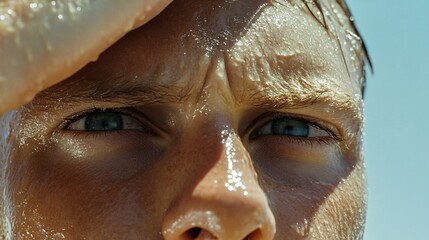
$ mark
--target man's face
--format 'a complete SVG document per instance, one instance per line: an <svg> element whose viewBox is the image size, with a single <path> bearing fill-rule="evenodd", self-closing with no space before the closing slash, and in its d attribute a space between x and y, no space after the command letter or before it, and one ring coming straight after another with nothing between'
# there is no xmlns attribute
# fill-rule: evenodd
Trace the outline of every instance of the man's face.
<svg viewBox="0 0 429 240"><path fill-rule="evenodd" d="M101 55L98 59L67 80L41 93L28 105L3 117L3 129L1 158L6 159L5 206L9 230L19 239L198 239L210 239L214 236L220 239L356 239L362 236L365 208L365 185L361 144L362 109L359 84L345 66L342 52L337 43L307 11L290 5L263 1L176 1L151 22L130 33Z"/></svg>

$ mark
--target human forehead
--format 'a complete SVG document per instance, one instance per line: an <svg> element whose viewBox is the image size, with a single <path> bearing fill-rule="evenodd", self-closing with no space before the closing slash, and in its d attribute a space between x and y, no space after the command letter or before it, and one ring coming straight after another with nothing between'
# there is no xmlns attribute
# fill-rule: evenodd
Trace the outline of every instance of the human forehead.
<svg viewBox="0 0 429 240"><path fill-rule="evenodd" d="M88 72L96 74L101 79L114 79L118 83L118 78L126 79L126 84L133 84L133 79L143 82L171 86L175 85L187 89L200 88L203 82L195 79L204 79L210 69L223 65L225 72L230 73L228 81L236 90L236 95L242 95L241 92L250 90L258 91L263 90L270 91L266 87L275 84L277 89L282 89L285 93L310 85L315 89L327 88L351 96L357 95L360 87L354 76L349 76L343 60L342 53L336 42L308 12L291 4L275 4L265 1L209 1L201 2L175 1L165 12L146 25L130 33L102 55L97 63L90 66Z"/></svg>

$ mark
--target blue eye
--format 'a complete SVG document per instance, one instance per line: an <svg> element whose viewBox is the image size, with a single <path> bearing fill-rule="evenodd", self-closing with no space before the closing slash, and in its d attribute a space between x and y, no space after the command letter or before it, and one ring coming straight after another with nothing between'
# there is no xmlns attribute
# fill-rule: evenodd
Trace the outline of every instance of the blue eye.
<svg viewBox="0 0 429 240"><path fill-rule="evenodd" d="M135 119L131 117L121 113L112 111L99 111L95 112L89 113L73 122L67 127L68 130L85 131L107 131L130 130L130 129L141 130L143 125Z"/></svg>
<svg viewBox="0 0 429 240"><path fill-rule="evenodd" d="M330 133L327 131L320 128L309 122L304 120L284 117L285 118L279 118L272 120L268 122L259 129L256 133L257 136L272 135L285 135L287 136L307 138L312 137L329 137Z"/></svg>
<svg viewBox="0 0 429 240"><path fill-rule="evenodd" d="M289 135L299 137L308 137L309 133L309 124L306 123L302 121L291 119L286 119L282 118L284 119L277 119L272 121L271 124L271 130L274 135Z"/></svg>
<svg viewBox="0 0 429 240"><path fill-rule="evenodd" d="M123 120L121 115L117 113L111 112L97 112L99 113L94 113L89 115L85 117L85 130L90 131L105 131L122 130L123 128Z"/></svg>

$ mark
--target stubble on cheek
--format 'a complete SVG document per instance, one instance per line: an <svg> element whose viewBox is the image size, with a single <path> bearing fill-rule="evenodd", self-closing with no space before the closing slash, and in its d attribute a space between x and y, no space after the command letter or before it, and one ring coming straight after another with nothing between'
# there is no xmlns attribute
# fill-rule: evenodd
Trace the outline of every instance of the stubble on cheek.
<svg viewBox="0 0 429 240"><path fill-rule="evenodd" d="M344 176L339 176L337 182L327 184L316 180L303 180L301 184L277 183L270 180L263 179L261 182L262 187L265 188L272 209L276 219L277 229L281 229L276 236L279 239L316 239L320 240L339 239L362 239L364 230L367 202L367 197L365 171L363 160L359 160L356 164L352 166Z"/></svg>
<svg viewBox="0 0 429 240"><path fill-rule="evenodd" d="M314 218L313 227L309 233L314 239L363 239L367 202L367 189L365 175L365 168L363 162L359 162L345 179L343 179L335 190L330 195L320 207L316 213Z"/></svg>

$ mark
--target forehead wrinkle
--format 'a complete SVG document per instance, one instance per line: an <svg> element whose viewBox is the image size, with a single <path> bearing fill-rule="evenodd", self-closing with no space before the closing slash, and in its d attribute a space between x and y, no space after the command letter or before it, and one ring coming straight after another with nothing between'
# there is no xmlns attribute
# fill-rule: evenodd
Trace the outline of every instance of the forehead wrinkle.
<svg viewBox="0 0 429 240"><path fill-rule="evenodd" d="M280 56L274 56L265 52L265 57L261 56L257 58L243 58L235 56L229 56L225 58L227 74L232 86L238 104L253 105L263 108L267 108L264 104L269 102L268 108L278 108L277 105L287 108L295 108L309 106L316 102L322 98L327 97L338 105L351 106L353 101L358 106L361 99L356 99L353 89L348 89L348 85L343 85L341 80L337 80L338 76L333 76L324 66L313 64L305 54L295 54Z"/></svg>
<svg viewBox="0 0 429 240"><path fill-rule="evenodd" d="M302 16L288 13L287 9L267 8L265 13L255 22L253 27L229 50L226 59L228 76L232 79L231 85L239 103L265 109L294 109L307 107L324 106L350 113L360 119L362 110L359 92L359 88L355 82L346 81L347 75L345 69L337 69L343 66L341 59L335 50L335 44L327 33L319 30L320 26L312 21L301 23ZM314 35L304 29L295 26L294 24L307 24L310 30L314 30ZM319 40L313 40L321 38L330 44L321 44ZM310 40L302 43L302 38ZM275 13L280 15L274 17Z"/></svg>
<svg viewBox="0 0 429 240"><path fill-rule="evenodd" d="M253 79L245 74L241 75L232 69L227 67L229 81L236 82L241 82L240 86L236 83L233 89L237 106L247 106L254 108L275 111L282 111L294 109L312 108L325 109L342 115L358 121L362 121L362 117L361 94L355 94L349 89L344 89L344 86L339 86L334 79L323 79L319 76L301 76L297 73L292 74L293 70L287 75L281 74L265 74L258 73L257 80ZM273 69L265 69L264 72L269 73ZM227 62L231 65L231 59Z"/></svg>

